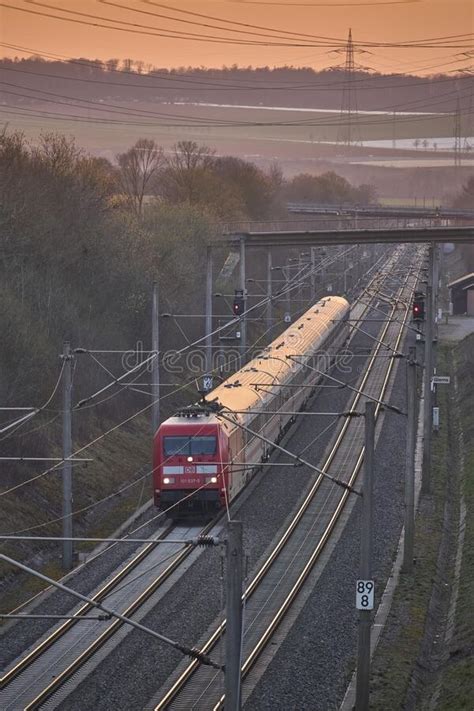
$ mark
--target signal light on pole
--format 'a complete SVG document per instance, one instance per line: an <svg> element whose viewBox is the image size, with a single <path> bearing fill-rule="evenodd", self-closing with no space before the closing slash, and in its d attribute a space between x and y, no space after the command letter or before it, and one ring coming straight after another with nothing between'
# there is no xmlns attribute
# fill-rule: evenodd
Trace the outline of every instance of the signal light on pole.
<svg viewBox="0 0 474 711"><path fill-rule="evenodd" d="M412 314L414 321L425 321L425 304L424 299L416 298L413 303Z"/></svg>
<svg viewBox="0 0 474 711"><path fill-rule="evenodd" d="M239 316L243 314L245 310L245 303L244 294L243 290L235 290L235 294L233 304L233 312L235 316Z"/></svg>

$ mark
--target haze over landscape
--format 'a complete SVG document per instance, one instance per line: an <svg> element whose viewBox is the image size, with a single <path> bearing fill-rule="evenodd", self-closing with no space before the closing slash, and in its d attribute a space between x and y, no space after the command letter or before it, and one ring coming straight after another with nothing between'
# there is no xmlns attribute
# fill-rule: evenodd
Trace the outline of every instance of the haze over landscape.
<svg viewBox="0 0 474 711"><path fill-rule="evenodd" d="M0 3L0 34L4 42L70 56L106 59L113 57L124 59L129 57L161 67L197 66L214 67L237 64L241 66L307 66L319 69L336 64L342 59L333 51L344 47L349 26L359 47L357 61L375 71L426 74L455 70L470 62L462 53L469 50L466 34L473 30L473 8L471 0L340 0L321 2L290 0L285 2L265 0L183 0L178 3L166 3L132 0L125 2L110 0L67 0L47 2L18 0ZM14 56L15 49L5 48L5 56ZM201 36L199 40L192 40L191 33ZM99 23L116 29L98 28ZM428 38L435 39L424 47ZM170 38L173 33L180 39Z"/></svg>
<svg viewBox="0 0 474 711"><path fill-rule="evenodd" d="M0 709L60 708L81 711L129 711L166 708L310 710L471 711L474 694L474 241L474 2L462 0L0 0L0 656L2 660Z"/></svg>

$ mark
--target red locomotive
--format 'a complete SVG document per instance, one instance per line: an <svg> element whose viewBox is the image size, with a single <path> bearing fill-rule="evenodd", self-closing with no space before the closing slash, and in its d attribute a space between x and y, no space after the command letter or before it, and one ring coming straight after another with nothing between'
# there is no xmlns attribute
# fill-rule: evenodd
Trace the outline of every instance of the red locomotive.
<svg viewBox="0 0 474 711"><path fill-rule="evenodd" d="M335 356L348 338L348 323L349 303L341 297L333 296L319 301L254 359L207 395L208 401L218 403L226 417L192 408L163 422L154 437L154 503L175 517L187 511L211 511L220 509L235 497L270 453L272 443L277 442L291 420L291 412L298 411L313 392L310 386L316 386L324 371L329 368Z"/></svg>

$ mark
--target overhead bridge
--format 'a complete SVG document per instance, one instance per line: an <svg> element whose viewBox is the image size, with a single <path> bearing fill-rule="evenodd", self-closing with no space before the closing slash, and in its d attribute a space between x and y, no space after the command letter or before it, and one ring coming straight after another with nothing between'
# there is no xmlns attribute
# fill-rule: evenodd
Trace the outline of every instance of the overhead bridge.
<svg viewBox="0 0 474 711"><path fill-rule="evenodd" d="M244 243L246 247L297 247L325 245L340 245L406 243L472 243L474 239L474 224L469 226L427 227L371 229L313 230L288 230L245 232L223 234L219 239L212 242L212 246L237 246Z"/></svg>
<svg viewBox="0 0 474 711"><path fill-rule="evenodd" d="M287 203L288 213L297 214L324 215L370 217L375 217L419 219L443 219L466 220L474 221L474 209L440 207L392 206L369 205L365 206L332 204L321 205L306 203Z"/></svg>

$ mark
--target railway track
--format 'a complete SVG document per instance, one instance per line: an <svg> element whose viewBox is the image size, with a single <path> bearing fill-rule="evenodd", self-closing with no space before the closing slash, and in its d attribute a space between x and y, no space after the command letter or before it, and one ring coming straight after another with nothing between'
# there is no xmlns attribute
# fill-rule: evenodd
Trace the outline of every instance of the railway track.
<svg viewBox="0 0 474 711"><path fill-rule="evenodd" d="M0 707L3 711L10 709L37 709L85 664L114 635L121 629L124 623L116 618L109 621L83 621L88 617L97 613L94 607L86 602L72 612L73 617L59 625L6 671L1 680ZM147 544L91 597L95 601L104 601L107 597L107 604L124 615L131 616L145 604L179 567L195 548L191 543L177 550L176 544L166 543L167 538L194 538L207 534L216 523L215 519L204 527L198 526L193 527L170 525L157 537L157 543Z"/></svg>
<svg viewBox="0 0 474 711"><path fill-rule="evenodd" d="M112 621L104 628L104 623L84 622L81 618L87 617L92 611L90 605L82 605L74 611L74 618L59 625L28 652L6 672L0 681L0 705L2 709L39 709L98 652L122 628L121 620ZM130 617L147 602L182 564L194 549L190 545L178 552L170 551L166 544L149 543L97 592L94 598L99 601L108 598L107 603ZM386 269L372 278L361 296L378 292L390 270ZM203 529L186 530L186 534L181 532L182 537L194 537L207 534L217 522L213 521ZM161 535L159 540L165 540L168 535L178 536L181 528L169 527ZM358 318L370 311L370 304L361 303ZM122 602L115 602L114 594L118 594L126 587L126 594ZM141 584L135 589L130 578L136 578ZM150 577L141 574L146 568L150 568ZM133 602L128 602L134 596Z"/></svg>
<svg viewBox="0 0 474 711"><path fill-rule="evenodd" d="M274 633L287 613L325 547L350 495L349 491L341 489L324 477L318 476L287 529L244 593L245 611L242 676L244 680L257 662L261 653L270 642ZM160 693L161 698L154 705L155 711L216 710L224 707L223 676L193 661L172 678ZM364 424L361 418L345 420L322 468L325 472L334 474L354 487L363 461L364 451ZM381 401L386 393L395 359L376 358L383 347L379 342L374 350L365 373L358 388ZM404 325L408 317L410 300L417 279L408 275L398 293L390 310L390 319L400 314L399 304L401 300L407 304L400 322L391 320L383 327L379 339L398 349L403 337ZM211 653L215 659L223 658L225 619L200 647L203 652ZM349 408L361 410L366 398L356 393ZM376 407L376 418L380 418L381 404Z"/></svg>

